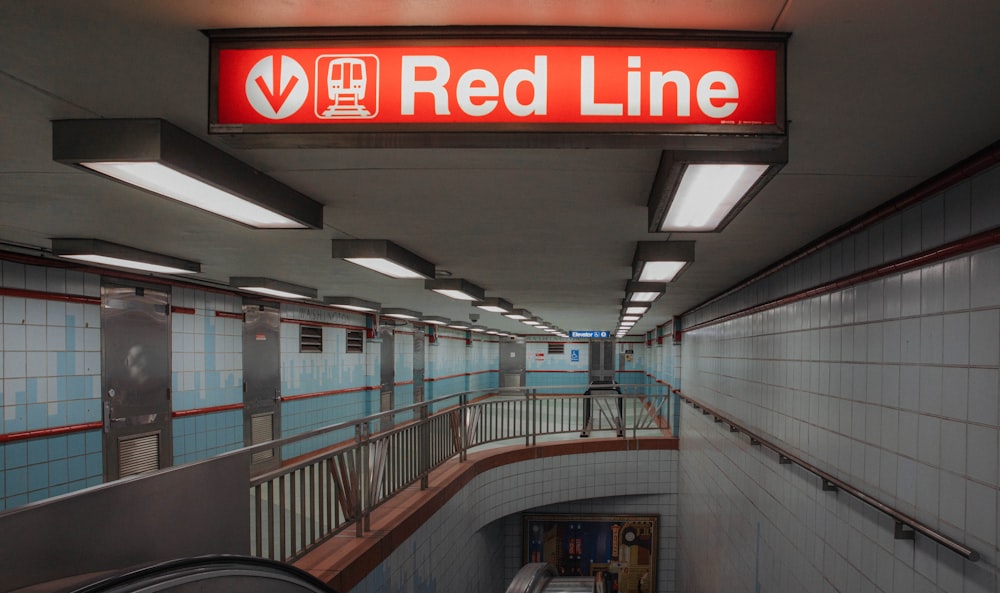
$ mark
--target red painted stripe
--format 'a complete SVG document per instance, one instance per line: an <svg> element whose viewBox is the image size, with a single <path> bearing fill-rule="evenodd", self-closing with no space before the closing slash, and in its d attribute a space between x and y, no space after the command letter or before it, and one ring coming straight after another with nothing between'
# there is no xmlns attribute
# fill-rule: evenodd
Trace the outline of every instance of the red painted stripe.
<svg viewBox="0 0 1000 593"><path fill-rule="evenodd" d="M888 263L790 295L738 311L682 329L680 333L686 333L764 311L833 292L876 279L903 272L1000 244L1000 229L995 229L968 237L922 253Z"/></svg>
<svg viewBox="0 0 1000 593"><path fill-rule="evenodd" d="M554 370L526 369L525 373L526 372L533 373L588 373L588 370Z"/></svg>
<svg viewBox="0 0 1000 593"><path fill-rule="evenodd" d="M175 411L171 414L174 418L191 416L214 413L225 411L240 409L244 408L244 403L236 403L238 404L233 404L187 410Z"/></svg>
<svg viewBox="0 0 1000 593"><path fill-rule="evenodd" d="M446 336L442 335L438 335L437 338L440 339L448 339L453 340L466 341L466 338L462 337Z"/></svg>
<svg viewBox="0 0 1000 593"><path fill-rule="evenodd" d="M222 311L215 311L215 317L226 318L244 320L245 317L243 313L239 313Z"/></svg>
<svg viewBox="0 0 1000 593"><path fill-rule="evenodd" d="M196 309L194 308L171 306L171 313L183 314L196 315Z"/></svg>
<svg viewBox="0 0 1000 593"><path fill-rule="evenodd" d="M382 385L378 385L374 386L368 386L351 388L336 390L288 396L282 396L279 400L283 402L319 397L350 393L364 391L371 391L380 389Z"/></svg>
<svg viewBox="0 0 1000 593"><path fill-rule="evenodd" d="M81 295L74 295L62 294L31 290L11 288L0 288L0 296L4 296L28 298L43 300L101 305L101 297L92 297Z"/></svg>
<svg viewBox="0 0 1000 593"><path fill-rule="evenodd" d="M639 370L619 370L615 372L622 373L642 373L645 371Z"/></svg>
<svg viewBox="0 0 1000 593"><path fill-rule="evenodd" d="M302 320L287 318L281 318L279 322L284 323L315 326L342 328L352 330L366 331L365 327L340 324L325 322L306 320Z"/></svg>
<svg viewBox="0 0 1000 593"><path fill-rule="evenodd" d="M413 379L409 381L396 382L392 385L397 386L402 386L415 384L414 383Z"/></svg>
<svg viewBox="0 0 1000 593"><path fill-rule="evenodd" d="M13 433L0 434L0 443L5 443L31 439L63 435L92 430L99 430L103 428L102 422L93 422L89 423L42 429Z"/></svg>
<svg viewBox="0 0 1000 593"><path fill-rule="evenodd" d="M497 373L500 371L497 369L491 369L487 370L484 370L467 373L463 373L450 375L437 377L425 378L425 382L431 382L454 378L461 377L470 376L488 373Z"/></svg>

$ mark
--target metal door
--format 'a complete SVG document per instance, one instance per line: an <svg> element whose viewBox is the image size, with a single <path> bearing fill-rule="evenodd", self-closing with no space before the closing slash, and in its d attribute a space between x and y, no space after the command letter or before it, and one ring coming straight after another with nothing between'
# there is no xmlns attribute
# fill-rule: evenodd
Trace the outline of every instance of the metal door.
<svg viewBox="0 0 1000 593"><path fill-rule="evenodd" d="M425 349L424 347L425 333L422 328L418 328L414 331L413 342L413 400L415 404L424 401L424 381L425 359Z"/></svg>
<svg viewBox="0 0 1000 593"><path fill-rule="evenodd" d="M379 411L385 411L392 410L394 406L395 362L395 345L394 326L380 326L379 331L381 346L380 354L381 360L381 391ZM390 416L382 419L380 423L380 430L387 430L395 424Z"/></svg>
<svg viewBox="0 0 1000 593"><path fill-rule="evenodd" d="M589 365L590 383L601 382L607 383L615 380L617 362L615 350L615 342L612 340L590 340L590 363Z"/></svg>
<svg viewBox="0 0 1000 593"><path fill-rule="evenodd" d="M270 441L281 436L280 401L280 310L274 307L257 304L246 304L244 308L243 345L244 433L244 444L248 446ZM280 449L272 449L255 453L252 458L254 474L277 467L280 463Z"/></svg>
<svg viewBox="0 0 1000 593"><path fill-rule="evenodd" d="M172 464L171 398L169 310L169 294L158 290L133 286L104 285L102 289L101 321L102 325L102 364L104 437L104 476L106 481L156 470Z"/></svg>
<svg viewBox="0 0 1000 593"><path fill-rule="evenodd" d="M500 354L500 362L501 388L521 388L525 383L524 378L526 363L526 344L522 341L501 341L499 350Z"/></svg>

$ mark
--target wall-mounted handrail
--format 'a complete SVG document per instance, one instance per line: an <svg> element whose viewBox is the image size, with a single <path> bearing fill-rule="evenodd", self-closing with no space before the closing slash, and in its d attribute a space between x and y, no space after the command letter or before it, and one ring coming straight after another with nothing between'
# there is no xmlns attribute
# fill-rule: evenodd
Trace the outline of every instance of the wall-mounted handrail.
<svg viewBox="0 0 1000 593"><path fill-rule="evenodd" d="M678 389L671 388L672 393L696 409L700 409L704 414L713 416L715 420L729 425L731 431L746 434L750 439L751 445L760 445L778 454L780 463L792 463L821 478L824 490L841 490L873 508L893 518L896 523L895 538L900 539L912 539L914 532L918 532L972 562L978 561L980 557L979 553L910 516L884 503L825 471L802 459L788 450L713 408L683 393ZM903 526L909 527L913 531L906 531Z"/></svg>

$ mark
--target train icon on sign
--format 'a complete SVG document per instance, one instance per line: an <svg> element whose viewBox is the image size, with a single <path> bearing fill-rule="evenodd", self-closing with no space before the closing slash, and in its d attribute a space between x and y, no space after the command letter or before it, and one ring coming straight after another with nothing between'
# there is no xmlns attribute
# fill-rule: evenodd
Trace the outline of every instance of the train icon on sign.
<svg viewBox="0 0 1000 593"><path fill-rule="evenodd" d="M379 101L379 62L377 56L370 54L323 54L316 59L315 114L320 119L370 119L377 116Z"/></svg>

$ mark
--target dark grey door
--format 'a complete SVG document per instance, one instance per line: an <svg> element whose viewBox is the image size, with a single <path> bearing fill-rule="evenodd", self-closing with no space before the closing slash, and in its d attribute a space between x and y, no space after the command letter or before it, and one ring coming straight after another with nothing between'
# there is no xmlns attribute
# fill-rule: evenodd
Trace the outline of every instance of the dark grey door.
<svg viewBox="0 0 1000 593"><path fill-rule="evenodd" d="M171 398L169 311L169 294L162 291L132 286L104 285L102 289L102 361L104 437L104 477L108 481L156 470L172 464Z"/></svg>
<svg viewBox="0 0 1000 593"><path fill-rule="evenodd" d="M378 331L381 342L380 356L381 360L381 390L379 411L393 410L394 405L395 361L395 331L393 326L381 326ZM380 430L387 430L394 425L391 417L386 417L380 423Z"/></svg>
<svg viewBox="0 0 1000 593"><path fill-rule="evenodd" d="M248 303L244 308L243 355L244 390L244 443L248 446L273 440L281 436L280 401L280 310L274 307ZM254 474L279 466L280 461L280 449L272 449L255 453L252 458Z"/></svg>
<svg viewBox="0 0 1000 593"><path fill-rule="evenodd" d="M425 338L425 333L422 328L418 328L414 331L413 342L413 401L416 403L424 401L425 352L424 344Z"/></svg>
<svg viewBox="0 0 1000 593"><path fill-rule="evenodd" d="M589 378L591 383L598 382L614 382L617 368L617 358L615 354L615 342L612 340L590 340L590 360L589 364L590 376Z"/></svg>
<svg viewBox="0 0 1000 593"><path fill-rule="evenodd" d="M500 356L500 363L499 367L500 375L500 386L503 388L518 388L525 385L524 377L526 365L525 361L526 357L526 344L522 341L501 341L499 350Z"/></svg>

